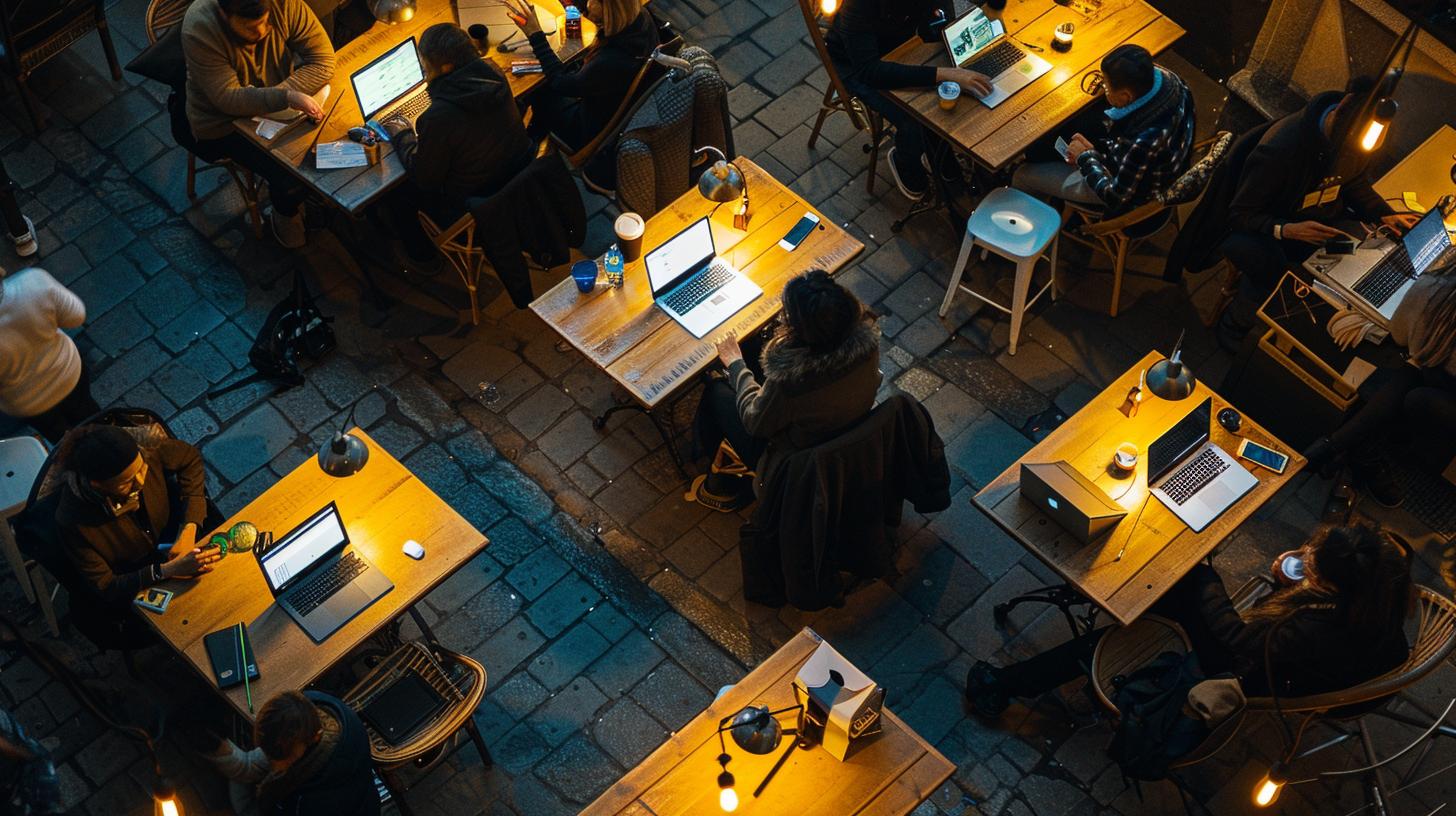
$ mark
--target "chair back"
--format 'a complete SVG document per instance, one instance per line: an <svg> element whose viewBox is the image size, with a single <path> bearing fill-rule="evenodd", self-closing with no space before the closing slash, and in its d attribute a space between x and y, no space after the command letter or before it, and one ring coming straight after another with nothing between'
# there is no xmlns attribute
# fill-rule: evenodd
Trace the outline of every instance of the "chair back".
<svg viewBox="0 0 1456 816"><path fill-rule="evenodd" d="M1164 227L1171 217L1171 208L1196 200L1207 189L1211 179L1224 164L1234 140L1234 135L1228 131L1221 131L1211 141L1207 152L1154 198L1114 218L1098 219L1089 211L1077 208L1088 220L1080 229L1081 234L1093 237L1121 232L1134 239L1146 237Z"/></svg>
<svg viewBox="0 0 1456 816"><path fill-rule="evenodd" d="M604 148L608 147L631 111L635 109L643 96L668 69L650 58L645 60L634 77L617 109L600 132L581 148L566 155L566 162L575 170L580 170L592 161ZM670 23L662 23L659 27L659 51L670 56L677 56L683 45L683 40L672 28Z"/></svg>
<svg viewBox="0 0 1456 816"><path fill-rule="evenodd" d="M180 24L193 0L152 0L147 7L145 15L145 27L149 44L154 44L172 27Z"/></svg>
<svg viewBox="0 0 1456 816"><path fill-rule="evenodd" d="M103 0L51 0L47 2L4 0L0 5L0 57L14 70L22 72L31 70L62 51L81 36L95 29L104 18Z"/></svg>
<svg viewBox="0 0 1456 816"><path fill-rule="evenodd" d="M407 676L416 675L442 700L415 729L392 743L381 735L364 719L373 761L386 769L422 757L451 737L467 723L484 696L488 674L480 663L466 656L440 648L439 660L423 642L411 641L400 646L344 696L344 702L357 712L361 712L379 695ZM442 665L442 661L453 664L453 671Z"/></svg>
<svg viewBox="0 0 1456 816"><path fill-rule="evenodd" d="M827 49L825 33L829 26L830 21L823 13L819 0L797 0L818 57L836 97L835 101L849 114L856 127L862 130L865 126L853 105L854 96L848 92Z"/></svg>
<svg viewBox="0 0 1456 816"><path fill-rule="evenodd" d="M1158 198L1164 206L1173 206L1191 202L1200 196L1207 187L1211 178L1227 157L1234 140L1234 134L1229 131L1220 131L1214 138L1208 150L1199 160L1195 162L1167 188L1159 193Z"/></svg>

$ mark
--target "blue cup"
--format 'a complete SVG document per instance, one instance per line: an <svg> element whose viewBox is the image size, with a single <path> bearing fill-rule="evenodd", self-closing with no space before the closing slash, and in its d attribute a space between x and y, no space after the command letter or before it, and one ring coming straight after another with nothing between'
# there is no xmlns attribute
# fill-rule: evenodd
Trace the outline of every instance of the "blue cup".
<svg viewBox="0 0 1456 816"><path fill-rule="evenodd" d="M572 276L580 292L585 293L591 293L595 287L599 272L596 260L582 260L573 264L571 271Z"/></svg>

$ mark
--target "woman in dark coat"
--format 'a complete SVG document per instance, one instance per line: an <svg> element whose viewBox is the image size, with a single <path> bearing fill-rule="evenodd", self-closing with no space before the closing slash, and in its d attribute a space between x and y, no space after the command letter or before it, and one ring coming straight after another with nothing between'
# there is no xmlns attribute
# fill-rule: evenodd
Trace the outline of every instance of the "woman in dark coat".
<svg viewBox="0 0 1456 816"><path fill-rule="evenodd" d="M1306 578L1271 594L1242 617L1234 608L1218 574L1207 564L1199 564L1153 607L1153 612L1177 621L1186 632L1205 676L1234 673L1247 696L1269 695L1271 681L1280 696L1296 696L1341 690L1377 676L1399 665L1409 653L1403 626L1414 599L1408 550L1388 534L1367 526L1330 528L1315 535L1302 549ZM973 709L982 716L999 716L1012 696L1035 697L1083 675L1104 628L1002 669L979 661L969 671L966 694Z"/></svg>

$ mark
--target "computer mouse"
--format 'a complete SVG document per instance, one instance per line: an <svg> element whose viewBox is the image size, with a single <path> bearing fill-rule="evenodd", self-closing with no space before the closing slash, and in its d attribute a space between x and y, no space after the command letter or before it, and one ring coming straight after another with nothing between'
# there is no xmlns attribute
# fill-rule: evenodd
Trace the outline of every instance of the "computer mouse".
<svg viewBox="0 0 1456 816"><path fill-rule="evenodd" d="M1223 428L1231 433L1237 433L1241 426L1241 415L1234 409L1230 407L1225 407L1218 412L1217 419L1219 423Z"/></svg>
<svg viewBox="0 0 1456 816"><path fill-rule="evenodd" d="M413 559L418 560L422 560L425 555L425 548L416 541L411 539L406 541L403 545L402 550L404 554Z"/></svg>

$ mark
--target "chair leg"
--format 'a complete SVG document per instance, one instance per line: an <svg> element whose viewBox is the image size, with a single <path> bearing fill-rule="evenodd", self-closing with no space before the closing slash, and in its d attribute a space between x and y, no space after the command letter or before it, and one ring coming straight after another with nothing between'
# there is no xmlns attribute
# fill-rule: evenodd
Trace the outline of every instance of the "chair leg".
<svg viewBox="0 0 1456 816"><path fill-rule="evenodd" d="M870 143L868 147L869 159L869 170L866 189L868 194L873 195L876 181L880 143L883 135L883 118L877 113L869 111L870 125Z"/></svg>
<svg viewBox="0 0 1456 816"><path fill-rule="evenodd" d="M947 288L946 294L940 307L938 315L943 318L949 310L958 291L964 270L974 245L974 238L968 230L964 237L960 251Z"/></svg>
<svg viewBox="0 0 1456 816"><path fill-rule="evenodd" d="M195 180L197 171L196 164L196 156L189 152L187 158L186 192L189 200L196 200Z"/></svg>
<svg viewBox="0 0 1456 816"><path fill-rule="evenodd" d="M832 84L826 89L823 100L808 142L808 148L813 150L816 145L822 126L827 117L833 110L831 106L836 92Z"/></svg>
<svg viewBox="0 0 1456 816"><path fill-rule="evenodd" d="M26 562L20 552L8 519L0 518L0 548L9 564L16 581L21 588L28 602L33 603L38 599L29 579L29 574L25 566Z"/></svg>
<svg viewBox="0 0 1456 816"><path fill-rule="evenodd" d="M54 637L60 637L60 630L59 621L54 606L53 590L48 587L44 568L37 562L33 562L28 565L29 582L36 595L36 601L40 608L48 629Z"/></svg>
<svg viewBox="0 0 1456 816"><path fill-rule="evenodd" d="M1116 248L1114 263L1114 279L1109 313L1111 317L1117 317L1120 301L1120 295L1127 254L1130 241L1123 235L1119 234L1114 237Z"/></svg>
<svg viewBox="0 0 1456 816"><path fill-rule="evenodd" d="M97 29L106 59L112 75L113 81L120 82L123 77L113 42L110 35L108 21L103 17L97 22Z"/></svg>
<svg viewBox="0 0 1456 816"><path fill-rule="evenodd" d="M391 774L379 769L380 778L384 780L386 786L389 790L393 801L397 809L402 816L413 816L413 812L406 802L401 794L401 788L396 783Z"/></svg>
<svg viewBox="0 0 1456 816"><path fill-rule="evenodd" d="M1018 264L1013 287L1013 300L1011 310L1011 327L1008 354L1015 355L1018 341L1035 263L1035 258L1022 259Z"/></svg>
<svg viewBox="0 0 1456 816"><path fill-rule="evenodd" d="M476 724L472 718L466 721L465 727L470 737L481 757L485 768L488 769L494 766L493 758L485 744Z"/></svg>
<svg viewBox="0 0 1456 816"><path fill-rule="evenodd" d="M40 108L39 103L30 89L27 75L16 76L16 81L22 101L37 133L44 129L46 125L46 119Z"/></svg>
<svg viewBox="0 0 1456 816"><path fill-rule="evenodd" d="M1058 296L1058 288L1057 279L1059 255L1059 246L1060 232L1052 238L1050 250L1050 293L1052 301L1055 302Z"/></svg>

